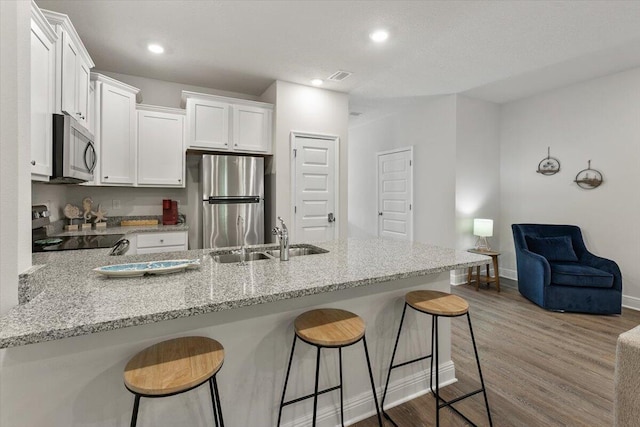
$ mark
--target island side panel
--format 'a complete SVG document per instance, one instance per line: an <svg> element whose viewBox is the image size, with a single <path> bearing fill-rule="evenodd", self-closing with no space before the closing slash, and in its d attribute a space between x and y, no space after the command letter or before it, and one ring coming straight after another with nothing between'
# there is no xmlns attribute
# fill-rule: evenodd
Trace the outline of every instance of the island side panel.
<svg viewBox="0 0 640 427"><path fill-rule="evenodd" d="M382 283L169 321L8 349L0 351L0 426L25 427L52 426L128 426L134 397L123 387L122 372L128 359L148 345L177 336L202 335L215 338L225 346L226 359L218 378L226 424L230 426L275 426L287 362L293 338L293 320L302 312L317 307L332 307L346 309L363 317L367 325L367 340L371 356L376 385L381 396L404 302L404 293L416 289L449 290L449 273L437 274ZM210 426L212 421L209 391L205 386L184 394L163 399L142 399L138 426ZM350 423L374 414L362 343L343 349L344 366L345 420ZM428 391L428 360L394 370L386 408ZM430 345L430 316L408 310L396 360L401 361L429 353ZM313 392L315 348L298 340L287 399ZM455 372L450 353L450 321L440 319L440 378L443 385L455 381ZM339 391L322 395L319 400L319 426L333 426L338 424ZM337 350L322 349L320 387L336 385L338 381ZM309 401L284 408L282 426L308 426L313 403Z"/></svg>

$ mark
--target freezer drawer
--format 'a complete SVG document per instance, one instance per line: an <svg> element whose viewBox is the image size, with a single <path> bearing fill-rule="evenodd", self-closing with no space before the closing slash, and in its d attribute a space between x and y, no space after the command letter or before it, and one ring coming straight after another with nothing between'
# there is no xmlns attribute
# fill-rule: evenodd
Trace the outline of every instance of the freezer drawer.
<svg viewBox="0 0 640 427"><path fill-rule="evenodd" d="M205 201L203 205L203 248L216 248L234 246L260 244L264 243L264 201L260 199L259 203L231 203L211 204Z"/></svg>

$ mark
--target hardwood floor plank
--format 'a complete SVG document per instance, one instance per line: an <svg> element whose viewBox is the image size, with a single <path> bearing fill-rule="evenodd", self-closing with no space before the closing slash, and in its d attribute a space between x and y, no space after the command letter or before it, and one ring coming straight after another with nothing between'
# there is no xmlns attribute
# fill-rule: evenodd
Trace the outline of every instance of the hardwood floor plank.
<svg viewBox="0 0 640 427"><path fill-rule="evenodd" d="M494 426L610 426L613 422L613 384L616 342L618 335L640 324L640 312L624 309L621 316L605 316L551 312L538 307L521 296L515 286L515 282L502 279L502 292L497 293L495 288L476 290L466 285L453 287L451 292L468 300L490 405ZM477 389L479 381L467 324L464 318L452 319L452 353L459 382L442 389L442 395L446 399ZM435 426L435 403L432 395L428 394L387 410L400 427ZM457 408L480 426L489 426L481 394L456 404ZM455 427L468 425L450 410L441 410L441 427ZM373 417L355 424L355 427L377 427L377 419Z"/></svg>

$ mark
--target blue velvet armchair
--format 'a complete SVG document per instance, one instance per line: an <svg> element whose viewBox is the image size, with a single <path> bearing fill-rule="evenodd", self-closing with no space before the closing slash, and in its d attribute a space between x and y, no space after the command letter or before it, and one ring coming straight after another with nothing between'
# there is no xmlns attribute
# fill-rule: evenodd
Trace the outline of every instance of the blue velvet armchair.
<svg viewBox="0 0 640 427"><path fill-rule="evenodd" d="M580 228L574 225L512 224L516 255L519 292L534 303L548 310L603 314L621 314L622 278L618 265L613 261L593 255L585 246Z"/></svg>

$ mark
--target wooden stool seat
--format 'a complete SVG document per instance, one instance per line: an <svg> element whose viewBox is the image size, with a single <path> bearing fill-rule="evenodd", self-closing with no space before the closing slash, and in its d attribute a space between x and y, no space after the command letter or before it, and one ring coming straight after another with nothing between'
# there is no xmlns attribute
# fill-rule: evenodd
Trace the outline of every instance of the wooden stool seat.
<svg viewBox="0 0 640 427"><path fill-rule="evenodd" d="M295 319L294 326L296 335L303 340L311 344L326 347L341 347L350 345L360 340L365 335L365 323L359 316L351 312L339 309L317 309L303 313Z"/></svg>
<svg viewBox="0 0 640 427"><path fill-rule="evenodd" d="M466 300L458 296L443 292L426 290L408 292L405 297L406 302L414 309L424 313L440 316L461 316L468 312L469 306Z"/></svg>
<svg viewBox="0 0 640 427"><path fill-rule="evenodd" d="M191 336L173 339L155 344L139 352L127 363L124 373L124 381L127 388L134 393L149 396L161 396L179 393L188 390L205 382L216 374L220 369L224 360L224 348L218 341L205 337L195 337Z"/></svg>

